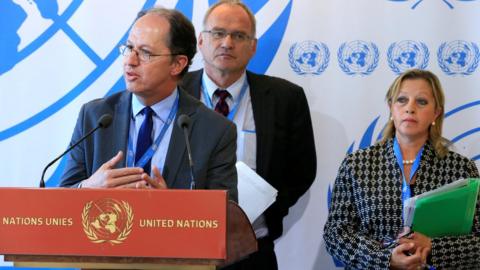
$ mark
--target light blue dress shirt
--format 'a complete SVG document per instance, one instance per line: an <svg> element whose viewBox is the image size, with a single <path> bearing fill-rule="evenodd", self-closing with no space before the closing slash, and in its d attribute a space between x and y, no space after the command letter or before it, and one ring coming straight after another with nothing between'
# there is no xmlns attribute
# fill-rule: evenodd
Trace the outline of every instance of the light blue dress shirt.
<svg viewBox="0 0 480 270"><path fill-rule="evenodd" d="M144 115L140 113L145 106L141 103L135 95L132 95L131 105L132 109L132 114L130 119L129 138L127 154L127 167L133 167L134 165L137 136L144 119ZM153 119L153 128L152 141L155 141L167 120L176 98L178 92L177 87L172 93L172 94L154 105L150 106L154 112ZM162 172L164 166L172 132L174 123L174 120L168 128L163 138L153 156L151 162L152 174L153 176L153 166L155 166Z"/></svg>
<svg viewBox="0 0 480 270"><path fill-rule="evenodd" d="M256 171L256 155L257 151L256 147L257 139L249 86L248 86L245 94L240 102L237 112L234 116L233 121L237 128L237 160L242 161L252 169ZM241 89L246 80L246 72L240 78L226 89L230 94L232 96L225 99L231 110L240 95ZM265 217L262 213L252 224L257 238L261 238L268 235L268 229L266 225ZM203 72L203 86L205 86L214 107L218 103L219 98L213 94L219 87ZM203 95L203 91L201 91L201 101L208 107L208 103Z"/></svg>

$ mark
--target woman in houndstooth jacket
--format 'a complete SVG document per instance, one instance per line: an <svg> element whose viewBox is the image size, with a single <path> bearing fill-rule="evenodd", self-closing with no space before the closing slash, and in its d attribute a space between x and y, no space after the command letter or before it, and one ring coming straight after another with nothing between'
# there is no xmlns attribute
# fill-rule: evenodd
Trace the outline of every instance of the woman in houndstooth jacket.
<svg viewBox="0 0 480 270"><path fill-rule="evenodd" d="M412 196L434 189L461 178L479 177L478 170L474 162L448 149L449 142L441 136L444 113L444 94L438 79L432 72L420 70L410 70L399 76L392 84L386 95L391 117L384 131L382 140L377 144L349 155L345 158L340 167L333 191L332 201L324 231L324 238L328 252L346 265L346 269L422 269L429 264L438 269L480 269L480 200L478 201L471 234L462 236L430 238L419 233L413 233L407 238L402 238L397 246L386 246L382 244L388 239L395 239L403 228L402 212L403 208L403 201Z"/></svg>

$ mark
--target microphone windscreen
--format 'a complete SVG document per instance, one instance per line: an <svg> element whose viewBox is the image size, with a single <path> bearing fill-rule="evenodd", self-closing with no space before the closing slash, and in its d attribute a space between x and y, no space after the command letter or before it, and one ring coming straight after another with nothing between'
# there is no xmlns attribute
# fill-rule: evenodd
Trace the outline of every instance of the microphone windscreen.
<svg viewBox="0 0 480 270"><path fill-rule="evenodd" d="M181 128L188 127L190 125L191 121L190 117L184 114L183 114L179 116L177 120L177 125Z"/></svg>
<svg viewBox="0 0 480 270"><path fill-rule="evenodd" d="M98 121L98 126L102 128L107 128L111 123L113 118L112 115L108 114L103 114Z"/></svg>

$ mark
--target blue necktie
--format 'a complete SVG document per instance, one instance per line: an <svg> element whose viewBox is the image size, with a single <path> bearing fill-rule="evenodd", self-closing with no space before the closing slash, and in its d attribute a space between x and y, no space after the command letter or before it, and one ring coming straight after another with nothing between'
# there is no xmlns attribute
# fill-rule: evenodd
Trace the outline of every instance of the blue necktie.
<svg viewBox="0 0 480 270"><path fill-rule="evenodd" d="M135 160L135 165L137 163L152 144L152 139L153 121L152 117L154 112L150 107L146 107L140 112L145 116L142 124L139 130L136 147ZM151 164L151 160L145 164L144 169L145 173L150 174Z"/></svg>

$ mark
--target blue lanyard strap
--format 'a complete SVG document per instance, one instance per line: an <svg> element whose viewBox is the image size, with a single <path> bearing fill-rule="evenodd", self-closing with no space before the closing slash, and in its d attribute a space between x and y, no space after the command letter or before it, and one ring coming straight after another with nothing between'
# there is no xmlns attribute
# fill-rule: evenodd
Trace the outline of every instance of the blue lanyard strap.
<svg viewBox="0 0 480 270"><path fill-rule="evenodd" d="M158 148L166 133L172 121L173 121L178 110L179 96L178 91L176 97L176 98L167 119L162 128L159 134L153 143L147 150L144 154L138 161L135 165L135 167L139 167L141 168L145 166L151 159Z"/></svg>
<svg viewBox="0 0 480 270"><path fill-rule="evenodd" d="M238 97L234 102L233 106L229 113L227 117L230 121L233 121L233 119L245 94L248 87L248 84L246 78L242 86L240 93ZM214 109L214 107L211 98L208 93L204 79L202 79L202 92L207 107L211 108L209 109Z"/></svg>
<svg viewBox="0 0 480 270"><path fill-rule="evenodd" d="M411 188L409 184L407 183L403 164L403 159L399 144L396 137L394 139L394 145L393 145L395 157L396 157L397 163L399 165L402 175L402 197L401 195L403 209L405 207L405 203L407 199L408 199L412 196L411 192ZM409 182L411 182L411 180L420 166L420 161L423 151L423 145L422 147L418 153L412 166L409 177Z"/></svg>

